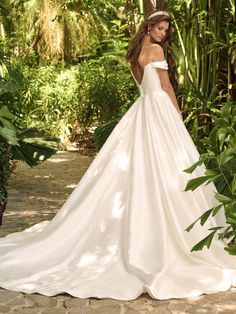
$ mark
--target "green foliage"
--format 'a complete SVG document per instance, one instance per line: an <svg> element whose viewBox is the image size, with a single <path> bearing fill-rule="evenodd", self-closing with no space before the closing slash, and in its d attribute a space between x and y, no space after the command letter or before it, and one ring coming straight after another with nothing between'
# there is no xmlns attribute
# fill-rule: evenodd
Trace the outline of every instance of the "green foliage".
<svg viewBox="0 0 236 314"><path fill-rule="evenodd" d="M223 81L229 86L232 77L222 76L221 71L227 68L234 59L236 46L235 43L235 24L234 7L233 2L229 1L211 0L207 2L203 0L194 0L188 1L178 0L176 1L169 1L168 7L174 15L174 27L175 31L174 35L175 51L179 60L179 68L180 78L186 90L195 90L204 97L214 101L221 91ZM206 110L203 106L202 111Z"/></svg>
<svg viewBox="0 0 236 314"><path fill-rule="evenodd" d="M184 121L200 151L203 152L207 149L207 144L201 139L208 137L214 123L213 117L225 103L232 99L236 100L236 87L235 83L236 71L236 65L235 61L236 51L236 47L235 32L236 28L234 3L231 1L209 0L211 1L197 0L186 1L182 0L168 1L166 9L173 13L174 17L173 26L174 30L173 35L173 45L180 86L179 98L184 112Z"/></svg>
<svg viewBox="0 0 236 314"><path fill-rule="evenodd" d="M25 64L25 60L17 59L15 62L21 69L24 74L24 83L25 89L15 94L10 103L18 117L17 122L18 126L22 128L36 128L40 130L45 130L53 136L59 136L62 148L66 147L68 142L80 139L90 134L90 139L96 127L107 123L122 116L132 103L137 93L135 85L132 81L128 65L124 63L124 56L128 41L125 34L127 31L127 25L122 18L118 18L114 13L114 8L113 4L106 4L106 9L110 8L109 29L106 38L102 37L100 41L97 45L93 57L85 62L81 60L77 65L60 63L58 62L56 66L47 64L43 66L35 66ZM70 2L67 6L67 10L74 10L75 6ZM119 5L119 1L115 3Z"/></svg>
<svg viewBox="0 0 236 314"><path fill-rule="evenodd" d="M6 186L10 175L10 170L13 166L12 160L12 156L9 150L9 145L5 143L1 142L0 143L0 154L1 158L0 165L0 225L1 223L1 209L5 205L7 196Z"/></svg>
<svg viewBox="0 0 236 314"><path fill-rule="evenodd" d="M17 132L18 144L11 147L11 151L13 159L20 160L26 162L29 166L33 167L46 160L56 153L58 146L58 139L54 137L50 136L44 132L40 131L36 129L26 129L21 132Z"/></svg>
<svg viewBox="0 0 236 314"><path fill-rule="evenodd" d="M47 0L43 1L33 0L19 0L15 1L7 0L2 0L0 10L0 23L2 22L5 37L9 40L9 45L12 55L21 56L26 60L31 60L31 56L35 56L37 62L44 63L48 61L54 60L54 62L67 60L71 62L80 59L85 59L96 54L96 49L99 44L109 33L112 26L111 21L117 17L118 13L117 7L124 4L124 1L114 0L108 1L104 0L98 1L92 1L84 0L78 1L71 0L67 1L61 0L53 1Z"/></svg>
<svg viewBox="0 0 236 314"><path fill-rule="evenodd" d="M219 227L208 230L212 231L207 237L194 246L192 250L197 250L201 249L205 246L209 247L214 235L218 235L222 239L228 240L229 244L225 249L231 254L236 254L236 188L236 103L228 103L213 117L214 121L214 126L210 134L208 141L208 151L200 156L199 161L184 171L192 173L196 167L204 163L206 164L205 176L204 176L190 180L187 185L185 191L193 190L204 183L213 182L217 188L216 198L219 203L219 205L208 210L185 230L190 231L196 223L199 221L202 226L210 216L215 216L222 206L224 208L227 226Z"/></svg>
<svg viewBox="0 0 236 314"><path fill-rule="evenodd" d="M18 125L24 128L36 128L47 131L53 136L60 136L60 141L65 142L69 135L76 117L75 107L78 105L78 100L76 92L77 87L76 74L76 68L62 70L62 68L50 66L44 66L46 67L33 68L25 67L23 70L25 77L26 85L26 89L17 95L13 102L14 111L17 112L18 119L17 120Z"/></svg>
<svg viewBox="0 0 236 314"><path fill-rule="evenodd" d="M31 166L37 165L41 161L45 160L55 153L57 149L56 144L59 141L55 138L50 137L43 133L35 129L33 130L21 130L15 126L15 115L9 110L7 105L5 105L16 91L18 91L23 87L22 80L23 76L18 70L14 70L14 67L7 65L6 67L7 71L7 75L1 78L1 94L5 96L1 99L0 104L0 143L3 143L3 147L7 147L12 159L22 160L26 162ZM4 67L4 63L2 63L2 68Z"/></svg>
<svg viewBox="0 0 236 314"><path fill-rule="evenodd" d="M0 226L2 222L2 214L5 209L7 201L7 186L10 175L14 169L15 165L15 160L20 160L25 161L29 166L34 166L50 157L52 155L57 151L56 139L47 136L41 133L36 130L25 130L21 132L16 128L12 122L15 117L9 110L7 106L3 105L0 109Z"/></svg>
<svg viewBox="0 0 236 314"><path fill-rule="evenodd" d="M96 129L94 133L94 137L96 148L99 150L103 145L116 125L118 123L119 119L115 119L97 128Z"/></svg>
<svg viewBox="0 0 236 314"><path fill-rule="evenodd" d="M56 67L52 66L43 66L35 68L31 68L24 66L23 70L25 77L25 89L17 94L12 101L13 110L16 112L18 117L17 122L20 127L25 128L36 128L40 130L45 130L53 136L58 136L64 147L69 141L80 138L87 130L90 131L92 137L93 130L98 126L108 122L123 114L129 107L137 94L136 88L134 84L130 79L130 73L127 65L108 56L82 63L78 65Z"/></svg>
<svg viewBox="0 0 236 314"><path fill-rule="evenodd" d="M14 71L14 68L7 63L1 62L0 67L0 72L3 76L0 76L0 91L2 98L0 101L0 224L1 226L3 212L5 209L7 201L7 184L10 175L14 169L15 164L15 160L23 160L31 166L36 165L49 157L56 152L57 148L55 143L58 141L54 138L50 138L50 142L45 145L47 139L44 134L40 133L36 130L28 130L20 131L15 125L15 115L11 112L6 104L12 97L12 95L22 87L21 80L23 76L18 70Z"/></svg>
<svg viewBox="0 0 236 314"><path fill-rule="evenodd" d="M0 137L1 137L7 142L10 144L16 145L17 143L16 129L15 127L10 120L14 119L14 115L9 111L8 107L4 105L0 109Z"/></svg>

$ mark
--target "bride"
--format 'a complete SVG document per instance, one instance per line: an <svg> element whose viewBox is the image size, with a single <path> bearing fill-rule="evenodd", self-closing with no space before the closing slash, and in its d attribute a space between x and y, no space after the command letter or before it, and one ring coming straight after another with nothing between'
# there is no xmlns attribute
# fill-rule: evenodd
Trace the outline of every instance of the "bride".
<svg viewBox="0 0 236 314"><path fill-rule="evenodd" d="M192 246L208 233L207 229L216 226L215 218L209 219L203 227L197 226L189 233L183 230L206 210L216 205L214 185L201 186L193 191L184 192L187 181L204 173L204 166L197 168L191 175L182 171L198 160L199 154L183 123L176 99L167 74L168 66L163 53L162 44L169 38L171 18L167 12L158 11L151 14L143 23L131 43L127 55L132 71L141 95L119 122L79 183L56 216L50 221L43 221L21 232L12 233L0 240L0 286L6 289L28 293L37 292L44 295L51 296L65 292L77 297L84 298L92 297L131 300L146 292L154 299L183 298L226 290L236 284L236 258L228 255L223 249L223 243L217 239L213 240L210 250L205 249L199 252L191 252Z"/></svg>

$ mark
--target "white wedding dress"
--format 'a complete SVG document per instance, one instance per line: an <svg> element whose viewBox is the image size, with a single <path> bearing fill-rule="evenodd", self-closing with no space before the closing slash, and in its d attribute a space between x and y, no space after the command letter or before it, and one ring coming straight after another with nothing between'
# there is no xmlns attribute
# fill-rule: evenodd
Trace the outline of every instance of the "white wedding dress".
<svg viewBox="0 0 236 314"><path fill-rule="evenodd" d="M213 184L198 187L195 191L184 192L187 181L191 178L203 175L204 167L198 167L191 175L182 171L198 160L199 155L192 140L168 95L162 88L156 67L167 69L167 61L154 61L145 66L142 82L139 86L141 95L119 122L106 142L75 189L56 216L50 221L43 221L22 232L12 233L0 240L0 286L6 289L31 293L37 292L44 295L50 296L65 292L77 297L85 298L92 297L131 300L146 292L155 299L181 298L227 290L236 283L236 257L230 256L224 251L222 242L215 238L209 250L205 248L198 252L190 252L191 248L210 232L206 229L215 226L215 219L209 219L204 227L197 225L189 233L183 230L205 211L217 204L214 197L215 189ZM223 215L217 218L222 221Z"/></svg>

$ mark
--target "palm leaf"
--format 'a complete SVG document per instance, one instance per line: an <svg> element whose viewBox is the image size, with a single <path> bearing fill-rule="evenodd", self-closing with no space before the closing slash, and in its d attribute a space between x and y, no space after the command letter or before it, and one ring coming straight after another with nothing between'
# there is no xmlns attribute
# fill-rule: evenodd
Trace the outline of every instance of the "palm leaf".
<svg viewBox="0 0 236 314"><path fill-rule="evenodd" d="M111 133L118 122L118 119L115 119L99 127L97 127L94 133L94 137L96 148L99 150L103 145Z"/></svg>
<svg viewBox="0 0 236 314"><path fill-rule="evenodd" d="M19 142L19 147L12 147L11 151L14 159L21 160L25 162L30 166L35 166L49 158L58 151L57 150L59 139L57 138L46 135L44 132L33 129L27 129L18 134Z"/></svg>

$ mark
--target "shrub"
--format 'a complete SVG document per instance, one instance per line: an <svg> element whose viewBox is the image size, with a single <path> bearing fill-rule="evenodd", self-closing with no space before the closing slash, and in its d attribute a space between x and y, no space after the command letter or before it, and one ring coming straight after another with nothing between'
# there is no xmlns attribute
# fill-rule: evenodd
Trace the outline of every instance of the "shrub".
<svg viewBox="0 0 236 314"><path fill-rule="evenodd" d="M115 119L126 111L132 103L137 93L136 88L131 79L128 66L118 60L114 60L108 57L104 57L99 59L89 61L76 65L72 65L67 67L62 65L54 66L50 65L32 68L23 65L23 72L25 76L24 84L26 88L16 94L13 100L14 111L18 114L18 123L19 127L30 128L35 127L41 130L45 130L54 136L58 136L64 145L68 142L80 138L86 133L90 132L92 139L92 134L96 127Z"/></svg>
<svg viewBox="0 0 236 314"><path fill-rule="evenodd" d="M205 213L189 226L186 230L189 232L198 220L203 225L210 216L215 216L222 207L224 208L227 226L220 226L209 229L210 234L194 246L191 250L201 250L205 246L209 247L214 236L217 235L220 239L224 239L229 244L224 248L231 254L236 255L236 104L231 102L224 105L218 114L214 115L214 126L207 141L208 145L208 149L206 153L200 155L199 161L184 171L191 173L199 165L205 163L206 167L205 176L193 179L189 181L186 187L186 191L195 189L199 186L204 183L214 182L217 189L216 199L219 201L219 205L206 211Z"/></svg>

